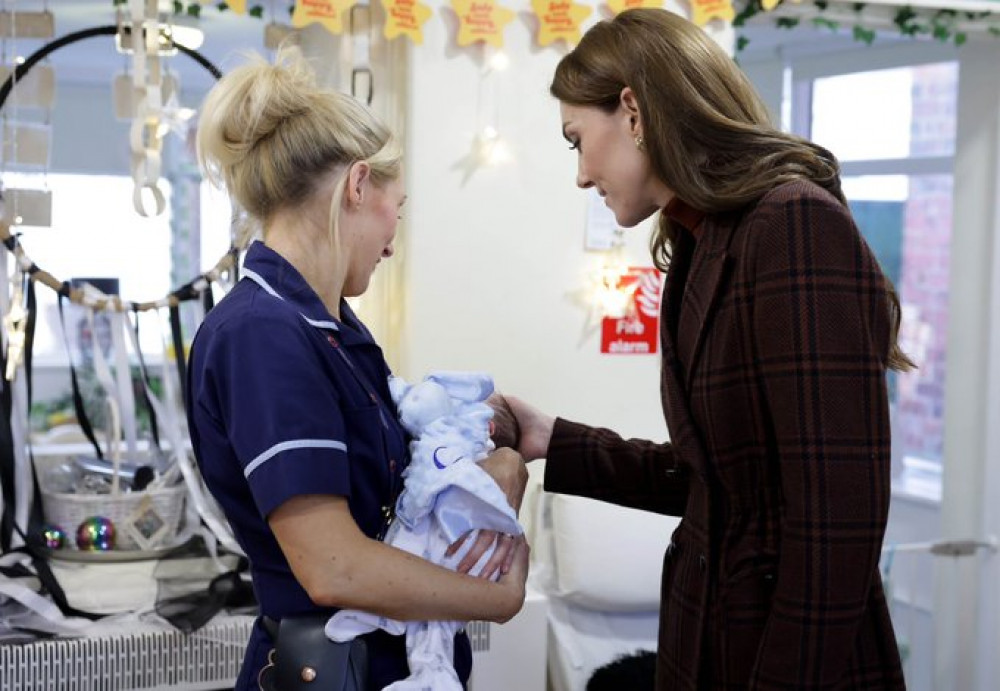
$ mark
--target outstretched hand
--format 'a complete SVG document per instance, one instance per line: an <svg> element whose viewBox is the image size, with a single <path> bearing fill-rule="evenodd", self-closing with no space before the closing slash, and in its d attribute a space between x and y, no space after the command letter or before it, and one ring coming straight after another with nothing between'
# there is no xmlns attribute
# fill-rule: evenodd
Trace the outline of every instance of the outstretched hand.
<svg viewBox="0 0 1000 691"><path fill-rule="evenodd" d="M504 397L506 408L513 413L519 433L519 437L516 448L525 461L531 461L546 456L554 427L555 418L546 414L517 397L509 395Z"/></svg>

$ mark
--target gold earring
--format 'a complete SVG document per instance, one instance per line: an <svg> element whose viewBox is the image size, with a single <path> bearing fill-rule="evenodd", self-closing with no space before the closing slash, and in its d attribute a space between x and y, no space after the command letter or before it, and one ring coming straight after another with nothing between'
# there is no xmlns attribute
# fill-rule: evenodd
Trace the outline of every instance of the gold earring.
<svg viewBox="0 0 1000 691"><path fill-rule="evenodd" d="M645 151L645 142L643 136L639 134L635 136L634 140L636 147L639 151Z"/></svg>

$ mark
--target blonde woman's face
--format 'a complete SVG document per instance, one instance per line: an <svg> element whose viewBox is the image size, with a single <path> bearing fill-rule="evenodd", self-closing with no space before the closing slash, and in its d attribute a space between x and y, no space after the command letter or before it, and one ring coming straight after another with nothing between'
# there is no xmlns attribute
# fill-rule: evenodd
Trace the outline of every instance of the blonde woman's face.
<svg viewBox="0 0 1000 691"><path fill-rule="evenodd" d="M350 228L344 228L345 233L346 253L349 259L342 295L349 297L361 295L367 289L372 275L381 259L391 257L394 251L393 244L402 207L406 198L402 176L396 179L381 185L368 181L365 186L365 193L360 204L360 208L352 220Z"/></svg>
<svg viewBox="0 0 1000 691"><path fill-rule="evenodd" d="M652 172L648 156L636 145L636 118L621 105L612 114L594 106L580 106L560 103L563 135L578 155L577 185L582 188L595 188L613 212L619 225L629 228L643 221L666 204L672 195Z"/></svg>

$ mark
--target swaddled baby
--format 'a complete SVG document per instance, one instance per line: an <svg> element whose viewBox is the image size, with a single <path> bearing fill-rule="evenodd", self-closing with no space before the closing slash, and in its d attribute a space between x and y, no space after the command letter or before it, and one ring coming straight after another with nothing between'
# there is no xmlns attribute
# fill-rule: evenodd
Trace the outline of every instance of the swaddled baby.
<svg viewBox="0 0 1000 691"><path fill-rule="evenodd" d="M390 390L403 426L412 435L410 464L404 473L405 484L396 504L396 519L384 539L388 544L453 569L476 540L471 535L457 553L446 558L446 549L468 531L484 529L514 535L522 534L515 512L497 483L477 464L495 448L488 432L493 411L485 402L493 391L492 377L482 373L438 372L411 386L397 376L389 379ZM436 691L462 690L453 666L453 639L465 622L447 621L397 621L354 610L341 610L328 621L325 634L334 641L346 641L380 627L393 635L405 634L410 676L385 688L395 691L413 691L430 688ZM489 550L469 572L476 576L490 558Z"/></svg>

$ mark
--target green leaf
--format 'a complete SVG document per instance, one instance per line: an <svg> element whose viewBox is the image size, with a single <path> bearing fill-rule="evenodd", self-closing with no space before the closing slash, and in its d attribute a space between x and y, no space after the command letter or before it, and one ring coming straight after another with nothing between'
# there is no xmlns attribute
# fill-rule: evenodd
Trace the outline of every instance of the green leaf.
<svg viewBox="0 0 1000 691"><path fill-rule="evenodd" d="M219 2L216 7L221 13L230 9L228 4L225 2Z"/></svg>
<svg viewBox="0 0 1000 691"><path fill-rule="evenodd" d="M184 9L183 3L179 0L173 0L173 10L174 14L179 14L183 13Z"/></svg>
<svg viewBox="0 0 1000 691"><path fill-rule="evenodd" d="M839 29L839 23L822 17L816 17L812 19L813 25L819 28L825 28L835 32Z"/></svg>
<svg viewBox="0 0 1000 691"><path fill-rule="evenodd" d="M741 27L745 25L746 21L760 12L760 6L752 0L750 0L737 15L733 18L733 27Z"/></svg>
<svg viewBox="0 0 1000 691"><path fill-rule="evenodd" d="M825 0L817 0L813 3L819 10L823 11L827 9L829 3Z"/></svg>
<svg viewBox="0 0 1000 691"><path fill-rule="evenodd" d="M853 36L855 40L862 42L869 46L873 43L876 37L876 32L859 25L855 25L853 28Z"/></svg>
<svg viewBox="0 0 1000 691"><path fill-rule="evenodd" d="M187 7L187 15L192 17L199 18L201 11L201 5L196 3L197 4L192 4Z"/></svg>
<svg viewBox="0 0 1000 691"><path fill-rule="evenodd" d="M264 14L264 7L261 5L255 5L248 10L248 15L255 18L263 18Z"/></svg>
<svg viewBox="0 0 1000 691"><path fill-rule="evenodd" d="M799 25L800 21L800 17L780 17L776 19L775 24L777 28L787 29L791 29Z"/></svg>
<svg viewBox="0 0 1000 691"><path fill-rule="evenodd" d="M966 42L967 38L967 33L959 31L954 34L954 44L957 46L961 46Z"/></svg>
<svg viewBox="0 0 1000 691"><path fill-rule="evenodd" d="M736 52L740 52L750 43L750 39L743 35L738 35L736 42Z"/></svg>
<svg viewBox="0 0 1000 691"><path fill-rule="evenodd" d="M856 13L860 13L866 6L866 3L865 3L858 2L853 4L853 9Z"/></svg>

